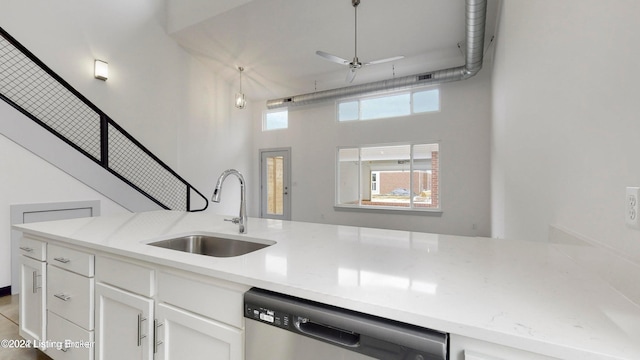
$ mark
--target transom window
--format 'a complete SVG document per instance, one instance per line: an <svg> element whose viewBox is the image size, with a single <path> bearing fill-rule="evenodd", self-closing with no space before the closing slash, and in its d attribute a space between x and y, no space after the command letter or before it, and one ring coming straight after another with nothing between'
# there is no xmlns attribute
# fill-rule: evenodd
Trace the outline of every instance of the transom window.
<svg viewBox="0 0 640 360"><path fill-rule="evenodd" d="M263 123L262 130L265 131L283 129L288 129L288 109L276 109L278 110L265 111L263 114Z"/></svg>
<svg viewBox="0 0 640 360"><path fill-rule="evenodd" d="M337 158L336 207L380 208L404 210L440 210L439 190L440 186L439 171L439 143L429 144L410 144L338 148Z"/></svg>
<svg viewBox="0 0 640 360"><path fill-rule="evenodd" d="M339 121L371 120L376 119L407 116L411 114L440 111L440 97L439 89L430 89L428 90L422 90L408 91L380 96L346 100L338 102L337 107L337 115Z"/></svg>

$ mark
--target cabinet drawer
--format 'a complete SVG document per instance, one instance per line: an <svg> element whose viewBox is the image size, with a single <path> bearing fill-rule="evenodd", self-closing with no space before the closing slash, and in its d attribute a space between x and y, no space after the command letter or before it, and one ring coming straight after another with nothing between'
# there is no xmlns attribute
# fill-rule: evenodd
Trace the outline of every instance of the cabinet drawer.
<svg viewBox="0 0 640 360"><path fill-rule="evenodd" d="M207 282L206 278L191 278L179 276L170 273L160 272L158 276L158 294L159 300L196 313L225 323L240 328L244 328L243 313L243 293L250 288L235 289L230 287L221 286ZM240 285L232 284L239 287Z"/></svg>
<svg viewBox="0 0 640 360"><path fill-rule="evenodd" d="M19 247L19 252L23 255L41 261L45 261L47 256L46 247L46 242L34 239L27 236L23 236L20 240Z"/></svg>
<svg viewBox="0 0 640 360"><path fill-rule="evenodd" d="M47 308L58 315L88 330L93 330L94 324L94 279L85 277L50 265L47 268Z"/></svg>
<svg viewBox="0 0 640 360"><path fill-rule="evenodd" d="M48 248L47 257L47 262L52 265L89 277L94 276L94 255L61 246L50 244Z"/></svg>
<svg viewBox="0 0 640 360"><path fill-rule="evenodd" d="M148 297L155 296L155 271L149 268L128 262L106 257L98 257L96 260L96 281L106 283L125 290Z"/></svg>
<svg viewBox="0 0 640 360"><path fill-rule="evenodd" d="M47 349L47 354L52 358L58 360L92 360L94 357L94 335L93 331L87 331L49 311L47 317L48 322L47 327L49 344L51 347Z"/></svg>

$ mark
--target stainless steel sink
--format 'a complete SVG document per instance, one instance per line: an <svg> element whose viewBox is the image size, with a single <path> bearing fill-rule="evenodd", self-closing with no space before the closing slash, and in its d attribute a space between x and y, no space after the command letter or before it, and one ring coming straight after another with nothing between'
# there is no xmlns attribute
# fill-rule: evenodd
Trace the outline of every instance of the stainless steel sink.
<svg viewBox="0 0 640 360"><path fill-rule="evenodd" d="M185 252L210 256L217 257L233 257L243 255L272 245L276 242L264 243L207 235L187 235L183 236L154 242L147 245L155 246Z"/></svg>

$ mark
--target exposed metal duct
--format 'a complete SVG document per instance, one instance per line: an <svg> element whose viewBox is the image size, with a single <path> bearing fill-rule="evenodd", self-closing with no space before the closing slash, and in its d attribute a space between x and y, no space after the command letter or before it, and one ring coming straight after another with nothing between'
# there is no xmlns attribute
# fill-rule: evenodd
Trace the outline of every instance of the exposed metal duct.
<svg viewBox="0 0 640 360"><path fill-rule="evenodd" d="M387 80L335 89L299 95L279 99L267 100L267 109L304 105L334 100L342 98L373 93L381 91L400 89L467 79L477 74L482 69L486 19L487 0L466 0L466 40L465 65L457 67L429 72Z"/></svg>

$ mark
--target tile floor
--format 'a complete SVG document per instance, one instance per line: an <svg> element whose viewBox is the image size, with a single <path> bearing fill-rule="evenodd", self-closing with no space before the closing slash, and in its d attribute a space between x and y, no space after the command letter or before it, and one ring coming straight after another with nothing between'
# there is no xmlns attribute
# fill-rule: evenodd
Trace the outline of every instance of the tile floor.
<svg viewBox="0 0 640 360"><path fill-rule="evenodd" d="M11 295L9 296L0 297L0 340L22 339L18 333L18 318L19 314L18 303L18 295ZM31 348L27 349L11 348L5 348L0 346L0 359L5 360L52 360L39 350Z"/></svg>

